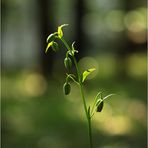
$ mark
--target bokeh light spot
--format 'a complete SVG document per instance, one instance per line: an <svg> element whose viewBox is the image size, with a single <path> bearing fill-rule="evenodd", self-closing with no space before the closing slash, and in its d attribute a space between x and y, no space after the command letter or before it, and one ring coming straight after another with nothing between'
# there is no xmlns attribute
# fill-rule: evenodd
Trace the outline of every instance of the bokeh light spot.
<svg viewBox="0 0 148 148"><path fill-rule="evenodd" d="M122 115L118 116L120 115L116 116L109 116L105 118L104 119L104 120L100 122L100 119L99 118L95 118L95 124L96 128L105 132L108 134L113 135L123 135L128 134L130 133L132 129L132 125L131 120L127 117Z"/></svg>
<svg viewBox="0 0 148 148"><path fill-rule="evenodd" d="M140 12L136 11L131 11L127 13L125 17L125 25L129 31L134 32L140 32L144 30L145 28L146 30L146 18L144 18L144 17Z"/></svg>
<svg viewBox="0 0 148 148"><path fill-rule="evenodd" d="M116 71L117 62L116 61L116 57L114 55L108 54L106 55L102 55L97 57L98 61L99 64L100 62L99 71L100 73L98 75L99 77L104 78L108 78L114 76Z"/></svg>
<svg viewBox="0 0 148 148"><path fill-rule="evenodd" d="M124 21L123 20L124 16L124 12L120 10L114 10L110 12L109 12L105 19L106 25L111 31L120 32L124 30L124 22L123 24Z"/></svg>
<svg viewBox="0 0 148 148"><path fill-rule="evenodd" d="M28 95L33 96L39 96L43 94L46 90L47 88L47 84L44 78L41 74L37 73L32 73L28 75L25 80L25 89L28 94Z"/></svg>
<svg viewBox="0 0 148 148"><path fill-rule="evenodd" d="M137 78L146 78L147 74L147 58L145 54L134 54L130 56L127 58L127 72L129 75L129 76Z"/></svg>
<svg viewBox="0 0 148 148"><path fill-rule="evenodd" d="M138 120L143 123L143 125L147 126L145 125L147 125L146 120L146 105L140 101L136 100L138 101L133 101L129 103L128 109L127 112L128 110L128 115L129 115L133 118L137 120Z"/></svg>

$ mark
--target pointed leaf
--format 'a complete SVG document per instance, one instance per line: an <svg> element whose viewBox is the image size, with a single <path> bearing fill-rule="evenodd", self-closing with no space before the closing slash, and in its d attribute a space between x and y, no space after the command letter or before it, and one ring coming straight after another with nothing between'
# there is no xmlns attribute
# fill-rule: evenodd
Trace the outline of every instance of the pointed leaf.
<svg viewBox="0 0 148 148"><path fill-rule="evenodd" d="M102 101L103 100L99 98L97 101L95 106L98 106Z"/></svg>
<svg viewBox="0 0 148 148"><path fill-rule="evenodd" d="M115 94L110 94L105 97L102 99L104 100L114 95L117 95Z"/></svg>
<svg viewBox="0 0 148 148"><path fill-rule="evenodd" d="M89 69L83 72L82 82L84 82L84 81L87 77L87 76L93 72L93 71L97 69L94 68L90 68L92 69Z"/></svg>
<svg viewBox="0 0 148 148"><path fill-rule="evenodd" d="M95 106L96 106L96 103L97 105L100 100L101 100L99 96L103 93L102 92L98 92L94 99L93 106L92 107L91 114L93 114Z"/></svg>
<svg viewBox="0 0 148 148"><path fill-rule="evenodd" d="M50 34L47 38L46 42L49 43L55 40L57 36L58 33L56 32L51 34Z"/></svg>

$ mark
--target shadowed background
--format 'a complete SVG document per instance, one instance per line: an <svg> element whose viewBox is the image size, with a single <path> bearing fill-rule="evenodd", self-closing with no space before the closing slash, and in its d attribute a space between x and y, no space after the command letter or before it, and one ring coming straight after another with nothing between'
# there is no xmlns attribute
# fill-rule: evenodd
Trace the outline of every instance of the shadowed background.
<svg viewBox="0 0 148 148"><path fill-rule="evenodd" d="M87 129L83 106L78 87L72 83L72 91L70 95L66 96L63 95L62 88L65 81L65 75L66 71L64 67L63 60L65 56L65 47L60 43L60 52L56 53L50 50L46 56L44 52L46 47L46 39L49 34L56 31L58 26L65 23L70 25L63 29L65 38L70 44L76 40L76 47L79 51L77 58L81 71L95 67L96 71L89 78L85 83L85 92L88 104L92 104L93 99L98 91L104 91L104 95L111 93L118 94L106 101L103 111L95 115L92 121L93 131L93 138L94 148L147 148L147 125L146 121L147 113L147 86L146 82L147 76L147 46L146 34L147 30L146 17L147 9L146 4L146 0L90 0L21 0L2 0L2 57L2 108L2 148L87 148L89 143Z"/></svg>

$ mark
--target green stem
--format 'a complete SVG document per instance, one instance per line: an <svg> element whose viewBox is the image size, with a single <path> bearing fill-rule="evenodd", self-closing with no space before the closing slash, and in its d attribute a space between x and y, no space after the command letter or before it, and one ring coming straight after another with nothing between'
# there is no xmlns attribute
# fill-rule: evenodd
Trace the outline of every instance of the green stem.
<svg viewBox="0 0 148 148"><path fill-rule="evenodd" d="M89 114L88 116L87 107L87 106L84 94L83 85L82 83L80 71L75 57L73 54L70 54L74 56L72 56L76 69L78 78L79 84L81 95L83 102L83 104L86 116L88 123L89 136L90 144L90 148L93 148L92 144L92 140L91 125L91 119ZM72 53L71 51L72 51L70 47L64 39L62 36L61 40L64 44L68 50L69 51Z"/></svg>
<svg viewBox="0 0 148 148"><path fill-rule="evenodd" d="M91 123L91 118L89 116L88 121L88 126L89 130L88 128L89 132L89 136L90 144L90 148L93 148L92 138L92 134Z"/></svg>
<svg viewBox="0 0 148 148"><path fill-rule="evenodd" d="M71 48L70 47L67 43L63 37L59 39L61 39L61 40L69 51L71 51Z"/></svg>
<svg viewBox="0 0 148 148"><path fill-rule="evenodd" d="M88 116L87 107L84 94L83 87L82 83L80 83L79 87L80 85L80 90L83 102L85 112L87 120L88 120L89 117Z"/></svg>

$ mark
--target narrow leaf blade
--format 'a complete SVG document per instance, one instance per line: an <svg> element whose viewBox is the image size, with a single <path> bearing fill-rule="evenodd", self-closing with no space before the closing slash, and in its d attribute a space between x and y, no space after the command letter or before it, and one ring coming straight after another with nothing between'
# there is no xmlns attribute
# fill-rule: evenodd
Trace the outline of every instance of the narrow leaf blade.
<svg viewBox="0 0 148 148"><path fill-rule="evenodd" d="M105 97L102 99L104 100L114 95L117 95L115 94L110 94Z"/></svg>

